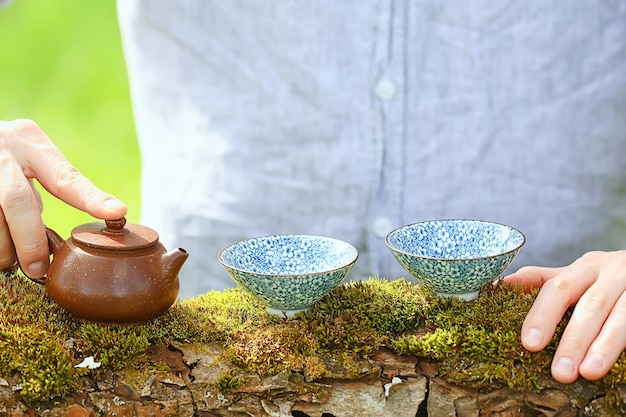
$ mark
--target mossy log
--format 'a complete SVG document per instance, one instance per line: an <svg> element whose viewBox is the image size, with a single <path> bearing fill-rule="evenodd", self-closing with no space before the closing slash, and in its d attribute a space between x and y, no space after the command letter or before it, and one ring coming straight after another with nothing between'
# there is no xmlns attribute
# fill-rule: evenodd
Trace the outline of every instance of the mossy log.
<svg viewBox="0 0 626 417"><path fill-rule="evenodd" d="M564 318L549 346L543 352L529 353L519 345L520 326L536 294L525 294L518 288L499 286L484 288L479 298L471 302L439 299L425 288L405 280L370 279L343 284L306 313L287 320L269 314L252 297L238 289L214 292L176 303L166 314L142 326L110 326L78 322L46 296L45 289L16 274L0 274L0 415L23 416L327 416L458 416L585 416L624 415L626 394L626 355L622 355L609 374L601 380L591 382L581 379L570 385L559 384L550 377L550 361L568 317Z"/></svg>

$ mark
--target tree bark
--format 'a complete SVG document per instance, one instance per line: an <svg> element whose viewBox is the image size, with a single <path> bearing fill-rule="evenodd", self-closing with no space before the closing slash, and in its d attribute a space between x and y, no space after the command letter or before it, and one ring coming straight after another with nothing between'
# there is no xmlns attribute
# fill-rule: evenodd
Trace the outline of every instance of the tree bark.
<svg viewBox="0 0 626 417"><path fill-rule="evenodd" d="M82 378L83 389L65 398L55 400L30 409L21 402L9 378L0 380L0 400L4 406L0 411L0 415L21 416L69 416L73 417L118 416L177 416L342 417L392 416L397 417L477 417L482 416L503 417L534 416L557 417L609 415L603 395L595 386L580 380L572 384L526 392L507 388L484 392L439 378L437 363L408 356L399 356L389 349L383 347L371 358L359 377L354 379L326 379L315 381L306 381L300 372L288 371L262 378L257 375L244 372L220 358L221 350L216 346L202 347L181 345L175 346L150 346L150 356L168 364L170 371L149 371L141 381L131 381L128 370L106 371L96 380L88 376ZM216 386L218 379L227 373L245 378L245 383L222 393ZM622 387L619 398L623 401L626 387Z"/></svg>

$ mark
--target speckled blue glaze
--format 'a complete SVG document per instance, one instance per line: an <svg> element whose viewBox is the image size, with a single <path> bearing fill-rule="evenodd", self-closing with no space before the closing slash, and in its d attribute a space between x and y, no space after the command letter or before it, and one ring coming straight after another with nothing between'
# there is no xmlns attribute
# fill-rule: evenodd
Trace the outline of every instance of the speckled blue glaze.
<svg viewBox="0 0 626 417"><path fill-rule="evenodd" d="M340 240L321 236L303 235L278 235L250 239L240 242L223 249L218 256L220 262L236 283L251 293L264 303L272 313L281 312L291 317L290 312L306 309L333 290L344 278L357 260L358 252L353 246Z"/></svg>
<svg viewBox="0 0 626 417"><path fill-rule="evenodd" d="M525 237L519 230L505 225L479 220L461 220L453 219L421 222L401 227L389 233L386 239L387 246L405 270L421 282L431 286L439 294L445 296L457 295L468 300L476 297L480 288L485 284L494 281L513 260L525 243Z"/></svg>

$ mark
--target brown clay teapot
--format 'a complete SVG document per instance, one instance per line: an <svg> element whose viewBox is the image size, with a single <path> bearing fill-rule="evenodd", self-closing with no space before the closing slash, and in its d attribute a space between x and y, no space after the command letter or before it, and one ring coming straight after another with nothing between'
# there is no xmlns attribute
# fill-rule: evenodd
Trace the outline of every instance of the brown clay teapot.
<svg viewBox="0 0 626 417"><path fill-rule="evenodd" d="M41 281L52 299L76 318L87 321L111 324L136 324L143 323L164 313L176 300L179 288L178 273L188 256L187 252L180 248L168 252L158 240L158 234L152 229L136 224L126 224L126 219L89 223L75 227L66 242L52 229L46 229L52 260L46 277Z"/></svg>

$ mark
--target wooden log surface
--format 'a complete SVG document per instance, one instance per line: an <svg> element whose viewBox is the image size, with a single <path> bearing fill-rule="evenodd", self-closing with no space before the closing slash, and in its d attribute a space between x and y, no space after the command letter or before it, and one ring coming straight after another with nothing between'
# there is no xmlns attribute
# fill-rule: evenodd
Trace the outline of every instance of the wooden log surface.
<svg viewBox="0 0 626 417"><path fill-rule="evenodd" d="M95 379L89 376L81 377L82 388L67 396L29 407L22 402L11 378L0 380L1 414L15 416L231 416L283 417L288 416L337 417L394 416L401 417L430 416L445 417L590 416L608 415L605 396L589 383L579 381L572 385L540 389L536 391L524 391L507 388L484 391L458 385L439 377L436 363L421 361L414 357L400 356L384 347L372 357L369 366L360 377L346 380L324 379L307 383L299 372L287 371L262 378L257 375L237 371L235 375L246 378L246 383L225 393L216 388L216 383L225 371L237 369L221 359L221 350L215 346L199 349L190 347L169 345L153 349L151 354L167 363L173 371L146 373L141 381L130 380L124 370L103 372ZM626 391L621 389L621 401Z"/></svg>
<svg viewBox="0 0 626 417"><path fill-rule="evenodd" d="M501 367L511 375L468 373L483 366L473 349L457 341L442 347L447 353L429 356L399 352L400 348L439 330L423 317L408 330L399 323L393 324L394 334L386 327L378 339L364 337L356 341L346 317L336 314L327 319L322 305L308 317L280 321L271 317L253 303L250 311L241 310L248 299L238 291L225 294L216 293L176 306L167 315L144 327L116 328L75 322L49 301L40 289L14 277L0 277L0 301L4 304L0 313L0 369L4 370L0 378L0 416L244 416L276 417L429 416L444 417L589 416L624 415L626 387L618 377L622 369L617 366L611 379L600 383L581 380L565 386L553 380L547 370L534 376L517 362L533 365L534 361L524 362L526 353L514 345L514 365ZM330 295L344 301L357 289L355 304L397 303L398 308L415 299L415 289L407 284L390 284L378 282L350 285ZM295 337L305 339L316 333L337 339L324 340L318 351L304 351L304 357L281 354L309 346L288 344L270 343L289 329L299 332ZM225 317L245 326L231 330L227 337L218 324ZM531 387L522 388L513 373L523 371L535 379ZM76 368L90 353L102 364L90 368ZM449 314L448 305L434 304L427 314ZM468 309L468 320L489 321L488 316L477 317L470 304L460 309ZM61 374L69 381L67 386L46 391L58 378ZM272 329L265 340L251 338L260 328ZM217 328L201 337L191 338L208 323ZM390 285L403 291L402 298L394 299ZM367 333L366 318L359 311L361 328ZM218 304L227 310L218 313L208 311ZM66 360L74 367L49 365ZM211 318L202 322L203 315L192 315L198 309ZM337 309L339 300L324 301ZM365 353L344 352L345 346ZM489 364L487 369L499 371L500 367ZM33 351L33 358L23 355L24 351ZM350 310L352 305L341 304L341 309ZM44 355L61 355L44 361ZM384 304L379 311L387 311L390 305ZM381 323L394 321L391 315ZM17 346L20 351L12 352L11 345ZM45 347L49 337L53 346ZM339 341L338 333L347 339ZM237 306L228 306L235 299Z"/></svg>

